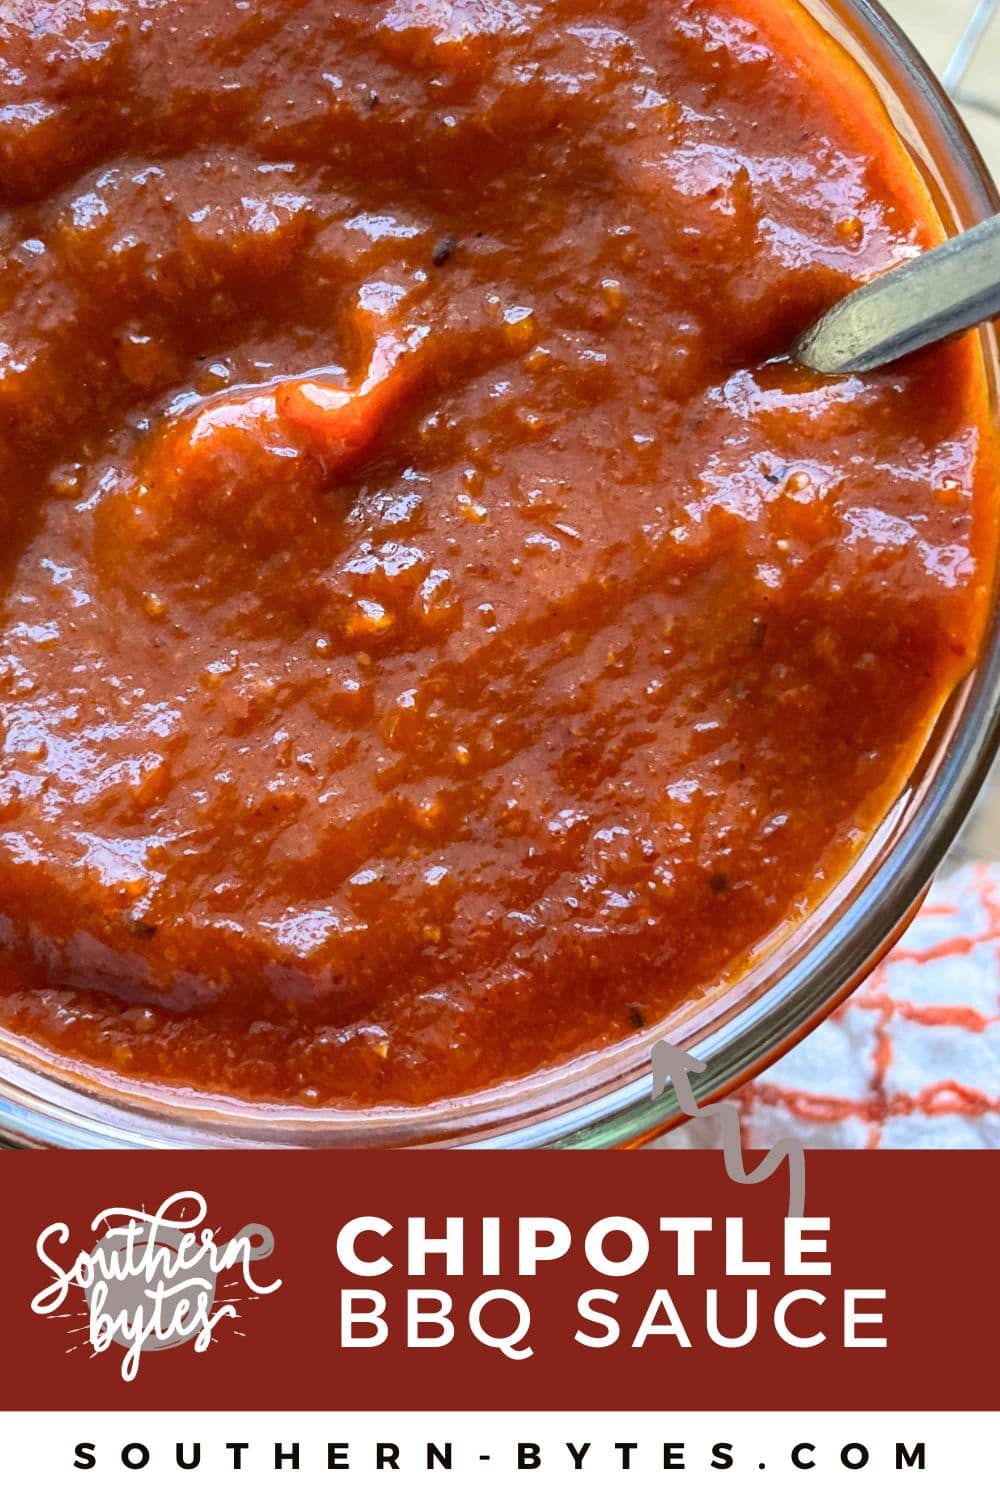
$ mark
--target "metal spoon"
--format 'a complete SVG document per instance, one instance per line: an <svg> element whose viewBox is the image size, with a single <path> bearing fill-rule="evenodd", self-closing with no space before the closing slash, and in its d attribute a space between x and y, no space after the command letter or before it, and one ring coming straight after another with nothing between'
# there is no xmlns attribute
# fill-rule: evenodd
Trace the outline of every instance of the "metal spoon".
<svg viewBox="0 0 1000 1500"><path fill-rule="evenodd" d="M1000 316L1000 214L874 280L837 303L798 340L791 353L798 362L819 373L834 375L870 371L970 328L983 321Z"/></svg>

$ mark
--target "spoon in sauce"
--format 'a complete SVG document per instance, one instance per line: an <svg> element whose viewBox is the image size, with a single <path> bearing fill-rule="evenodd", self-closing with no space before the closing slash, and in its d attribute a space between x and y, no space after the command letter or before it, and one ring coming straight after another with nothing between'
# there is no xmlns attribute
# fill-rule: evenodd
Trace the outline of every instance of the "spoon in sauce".
<svg viewBox="0 0 1000 1500"><path fill-rule="evenodd" d="M1000 315L1000 214L875 279L838 302L800 337L790 353L796 361L817 373L832 375L868 372Z"/></svg>

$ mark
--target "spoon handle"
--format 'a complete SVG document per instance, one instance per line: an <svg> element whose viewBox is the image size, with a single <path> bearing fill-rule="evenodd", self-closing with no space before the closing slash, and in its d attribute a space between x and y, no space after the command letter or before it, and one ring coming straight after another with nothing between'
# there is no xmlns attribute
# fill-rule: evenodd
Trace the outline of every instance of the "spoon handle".
<svg viewBox="0 0 1000 1500"><path fill-rule="evenodd" d="M799 339L792 352L795 360L821 374L864 373L966 330L983 321L1000 315L1000 214L868 283L836 304Z"/></svg>

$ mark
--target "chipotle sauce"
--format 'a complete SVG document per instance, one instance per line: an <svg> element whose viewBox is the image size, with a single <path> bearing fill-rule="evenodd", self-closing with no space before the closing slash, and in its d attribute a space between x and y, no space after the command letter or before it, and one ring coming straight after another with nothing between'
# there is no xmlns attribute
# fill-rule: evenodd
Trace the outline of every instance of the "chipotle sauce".
<svg viewBox="0 0 1000 1500"><path fill-rule="evenodd" d="M981 358L969 339L866 378L819 379L780 358L798 331L854 286L941 238L941 223L868 82L789 0L64 0L0 3L0 1025L76 1061L142 1079L257 1100L361 1106L424 1102L493 1084L618 1041L737 974L752 950L805 912L860 848L915 759L942 700L975 660L993 570L994 469Z"/></svg>

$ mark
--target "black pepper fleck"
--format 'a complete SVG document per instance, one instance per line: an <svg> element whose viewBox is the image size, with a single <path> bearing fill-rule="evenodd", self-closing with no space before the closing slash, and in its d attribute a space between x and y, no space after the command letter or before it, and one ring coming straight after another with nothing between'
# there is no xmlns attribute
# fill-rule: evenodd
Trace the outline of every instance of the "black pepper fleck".
<svg viewBox="0 0 1000 1500"><path fill-rule="evenodd" d="M442 267L450 260L458 246L458 240L451 236L447 236L439 241L434 248L432 256L433 264L437 267Z"/></svg>
<svg viewBox="0 0 1000 1500"><path fill-rule="evenodd" d="M132 935L144 940L151 940L158 933L158 926L130 913L125 916L125 925Z"/></svg>

